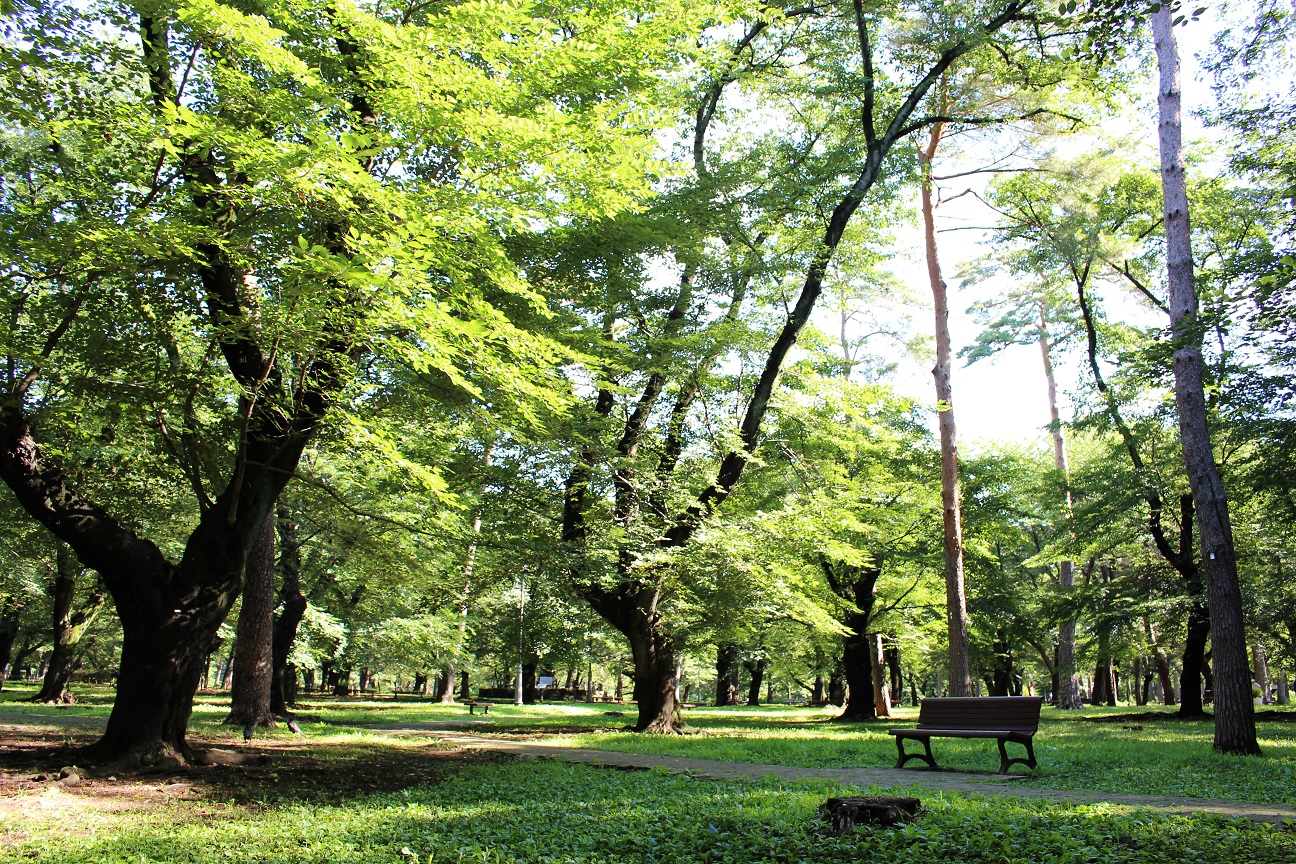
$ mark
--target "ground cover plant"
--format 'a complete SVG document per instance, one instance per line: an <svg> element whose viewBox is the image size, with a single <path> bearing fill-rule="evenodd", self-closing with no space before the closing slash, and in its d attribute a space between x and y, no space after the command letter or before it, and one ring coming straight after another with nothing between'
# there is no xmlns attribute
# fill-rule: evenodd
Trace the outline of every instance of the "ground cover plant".
<svg viewBox="0 0 1296 864"><path fill-rule="evenodd" d="M558 763L470 757L410 739L314 736L307 746L279 743L257 750L271 756L270 765L212 769L177 777L94 782L74 789L18 789L6 778L0 860L38 860L55 864L87 862L354 862L368 864L427 862L715 862L885 860L903 862L1032 862L1046 860L1101 862L1289 861L1296 852L1296 834L1265 824L1208 817L1165 817L1109 805L1071 806L1007 798L988 799L915 790L927 809L916 823L897 829L860 829L838 838L827 835L815 809L829 796L857 791L822 782L719 782L653 770L629 772Z"/></svg>

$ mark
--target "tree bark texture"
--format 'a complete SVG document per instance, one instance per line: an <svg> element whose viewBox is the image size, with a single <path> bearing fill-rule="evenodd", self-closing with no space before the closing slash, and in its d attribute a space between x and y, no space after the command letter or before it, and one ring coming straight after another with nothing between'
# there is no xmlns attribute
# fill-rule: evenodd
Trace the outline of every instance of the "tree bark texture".
<svg viewBox="0 0 1296 864"><path fill-rule="evenodd" d="M934 219L932 163L943 133L944 123L932 124L928 145L919 154L922 177L921 200L927 269L934 302L937 357L934 369L941 451L941 488L944 540L944 567L951 696L972 696L963 551L957 442L951 377L952 345L949 329L948 290L940 269Z"/></svg>
<svg viewBox="0 0 1296 864"><path fill-rule="evenodd" d="M53 632L53 645L40 690L33 698L33 702L72 704L74 699L69 686L73 673L79 668L81 661L81 643L84 635L102 609L106 598L102 592L96 589L89 594L80 608L74 609L78 573L80 567L71 550L65 543L58 542L56 554L57 570L51 593L53 602L52 616Z"/></svg>
<svg viewBox="0 0 1296 864"><path fill-rule="evenodd" d="M248 558L245 572L243 598L237 626L231 693L231 710L224 723L242 726L273 726L273 718L271 710L272 654L272 636L274 620L275 512L267 513L259 536Z"/></svg>
<svg viewBox="0 0 1296 864"><path fill-rule="evenodd" d="M1174 360L1175 395L1184 460L1198 518L1204 571L1210 608L1215 710L1215 749L1226 753L1259 755L1247 655L1244 617L1226 493L1214 457L1206 407L1197 294L1194 285L1189 212L1182 148L1180 70L1170 4L1163 4L1150 16L1159 71L1159 130L1171 330L1175 345Z"/></svg>
<svg viewBox="0 0 1296 864"><path fill-rule="evenodd" d="M280 551L279 555L281 579L280 598L282 610L274 620L271 643L272 675L270 689L270 711L273 716L291 718L290 707L295 704L296 686L296 670L289 665L289 657L300 625L309 604L301 589L300 576L301 560L298 528L288 507L280 503L277 509L277 523Z"/></svg>

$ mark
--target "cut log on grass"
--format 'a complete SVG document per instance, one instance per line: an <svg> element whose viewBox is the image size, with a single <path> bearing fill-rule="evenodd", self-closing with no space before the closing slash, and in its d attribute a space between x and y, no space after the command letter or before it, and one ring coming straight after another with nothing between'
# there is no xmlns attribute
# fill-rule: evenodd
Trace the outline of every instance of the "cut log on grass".
<svg viewBox="0 0 1296 864"><path fill-rule="evenodd" d="M921 802L916 798L889 796L869 796L865 797L851 797L829 798L820 808L821 815L829 824L829 830L835 837L850 832L857 825L891 825L910 821L915 818Z"/></svg>

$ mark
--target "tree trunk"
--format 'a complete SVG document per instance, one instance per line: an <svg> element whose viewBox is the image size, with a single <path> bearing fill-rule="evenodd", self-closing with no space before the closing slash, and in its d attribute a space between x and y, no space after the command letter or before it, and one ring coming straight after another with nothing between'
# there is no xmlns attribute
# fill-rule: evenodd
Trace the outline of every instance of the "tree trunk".
<svg viewBox="0 0 1296 864"><path fill-rule="evenodd" d="M275 515L273 509L266 515L260 535L247 560L244 582L243 601L238 620L234 657L233 683L231 690L231 710L224 723L242 726L272 726L271 699L272 659L272 636L274 612Z"/></svg>
<svg viewBox="0 0 1296 864"><path fill-rule="evenodd" d="M1211 623L1207 606L1199 600L1190 605L1187 623L1187 632L1182 659L1178 717L1190 719L1205 717L1202 685L1205 652L1209 636Z"/></svg>
<svg viewBox="0 0 1296 864"><path fill-rule="evenodd" d="M748 694L746 702L748 706L756 707L760 705L760 690L768 660L763 656L753 661L749 660L743 662L743 668L747 670L750 677Z"/></svg>
<svg viewBox="0 0 1296 864"><path fill-rule="evenodd" d="M876 718L876 706L873 696L872 654L873 648L867 635L868 615L854 613L846 616L845 623L852 629L843 639L842 669L845 682L845 701L843 713L837 719L855 721L868 721Z"/></svg>
<svg viewBox="0 0 1296 864"><path fill-rule="evenodd" d="M1064 479L1066 516L1070 515L1072 502L1069 481L1069 467L1057 396L1057 385L1051 358L1051 343L1047 305L1040 303L1039 342L1046 380L1050 420L1050 429L1054 452L1054 466ZM1056 673L1057 685L1055 691L1058 707L1065 710L1076 710L1083 707L1079 694L1079 679L1076 658L1076 619L1073 615L1060 622ZM1059 586L1063 593L1068 595L1074 591L1074 561L1062 560L1058 567Z"/></svg>
<svg viewBox="0 0 1296 864"><path fill-rule="evenodd" d="M885 652L883 644L883 638L881 634L874 634L872 642L873 650L870 658L871 662L872 692L876 717L891 717L891 700L887 677L887 669L885 663Z"/></svg>
<svg viewBox="0 0 1296 864"><path fill-rule="evenodd" d="M57 571L52 588L53 648L47 662L41 689L33 698L34 702L73 704L74 700L69 688L72 675L79 668L81 661L81 640L102 609L106 598L100 590L93 591L79 610L73 610L79 564L68 546L60 540L56 551Z"/></svg>
<svg viewBox="0 0 1296 864"><path fill-rule="evenodd" d="M995 657L995 665L990 683L990 695L1003 697L1011 695L1013 676L1013 661L1011 645L1005 632L1001 629L997 633L997 641L992 645Z"/></svg>
<svg viewBox="0 0 1296 864"><path fill-rule="evenodd" d="M634 590L632 584L624 583L618 592L588 592L587 596L595 610L626 636L631 646L634 669L634 682L638 713L635 731L670 734L687 728L681 716L675 688L676 653L673 639L665 627L656 605L657 596L655 589ZM615 600L608 597L609 593L618 595Z"/></svg>
<svg viewBox="0 0 1296 864"><path fill-rule="evenodd" d="M941 450L941 477L944 543L944 565L951 696L968 696L972 694L963 557L958 459L951 379L952 346L948 323L948 292L939 265L934 218L932 163L943 133L944 123L936 123L932 125L928 146L918 154L922 175L921 205L924 227L927 268L934 301L937 358L933 373L935 379Z"/></svg>
<svg viewBox="0 0 1296 864"><path fill-rule="evenodd" d="M1112 692L1113 688L1110 645L1110 625L1102 621L1098 626L1098 637L1097 654L1093 686L1091 692L1091 704L1097 706L1109 703L1113 697Z"/></svg>
<svg viewBox="0 0 1296 864"><path fill-rule="evenodd" d="M1262 703L1269 704L1269 676L1264 647L1260 643L1256 643L1251 646L1254 666L1254 681L1261 687Z"/></svg>
<svg viewBox="0 0 1296 864"><path fill-rule="evenodd" d="M528 705L537 703L537 664L534 662L522 663L522 686L523 704Z"/></svg>
<svg viewBox="0 0 1296 864"><path fill-rule="evenodd" d="M4 614L0 616L0 691L9 673L9 668L12 658L13 645L17 637L19 629L19 621L16 609L6 606Z"/></svg>
<svg viewBox="0 0 1296 864"><path fill-rule="evenodd" d="M856 721L871 720L877 716L877 707L874 698L874 665L873 658L875 647L867 632L875 597L876 584L881 572L880 562L862 566L831 562L821 558L821 566L833 592L851 604L844 613L842 621L848 632L843 638L842 670L845 678L846 688L844 710L839 719Z"/></svg>
<svg viewBox="0 0 1296 864"><path fill-rule="evenodd" d="M301 544L291 512L286 506L281 504L277 510L277 527L280 543L281 599L282 611L274 621L271 640L272 674L270 689L270 710L272 715L291 718L289 707L295 704L296 686L296 675L288 661L298 628L309 605L300 585Z"/></svg>
<svg viewBox="0 0 1296 864"><path fill-rule="evenodd" d="M1259 755L1247 658L1244 618L1226 493L1214 459L1205 400L1197 297L1193 279L1190 224L1181 139L1180 72L1170 4L1163 4L1151 17L1160 81L1158 97L1160 146L1170 313L1175 346L1174 359L1175 396L1184 459L1198 519L1211 620L1211 640L1214 665L1215 749L1227 753Z"/></svg>
<svg viewBox="0 0 1296 864"><path fill-rule="evenodd" d="M903 701L903 679L899 646L893 642L891 646L887 647L884 653L884 660L889 671L890 687L889 691L894 705L900 705Z"/></svg>
<svg viewBox="0 0 1296 864"><path fill-rule="evenodd" d="M738 704L739 680L738 647L732 644L717 646L717 657L716 661L717 683L715 704L718 708Z"/></svg>
<svg viewBox="0 0 1296 864"><path fill-rule="evenodd" d="M1175 692L1172 684L1168 659L1164 652L1158 647L1155 659L1156 669L1159 686L1162 692L1162 704L1167 706L1176 704Z"/></svg>

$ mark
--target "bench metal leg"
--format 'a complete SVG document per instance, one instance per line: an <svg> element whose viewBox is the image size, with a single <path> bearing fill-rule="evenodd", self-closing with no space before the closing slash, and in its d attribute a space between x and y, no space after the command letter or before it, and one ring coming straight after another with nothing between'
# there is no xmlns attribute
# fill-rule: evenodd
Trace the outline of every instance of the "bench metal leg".
<svg viewBox="0 0 1296 864"><path fill-rule="evenodd" d="M896 744L899 756L895 768L902 768L909 759L917 758L924 760L931 769L936 769L937 767L931 751L930 738L926 738L916 739L921 741L925 749L925 753L906 753L903 742L907 739L900 736L895 736Z"/></svg>
<svg viewBox="0 0 1296 864"><path fill-rule="evenodd" d="M1009 758L1006 749L1007 738L1002 738L997 739L1001 760L998 774L1006 774L1012 764L1022 764L1034 771L1037 765L1033 750L1033 742L1029 738L1023 741L1018 741L1026 748L1027 758Z"/></svg>

